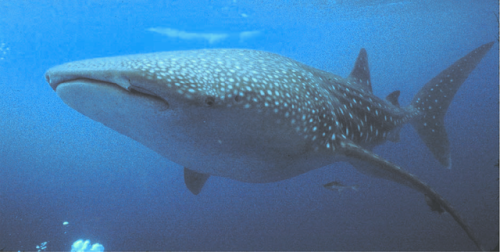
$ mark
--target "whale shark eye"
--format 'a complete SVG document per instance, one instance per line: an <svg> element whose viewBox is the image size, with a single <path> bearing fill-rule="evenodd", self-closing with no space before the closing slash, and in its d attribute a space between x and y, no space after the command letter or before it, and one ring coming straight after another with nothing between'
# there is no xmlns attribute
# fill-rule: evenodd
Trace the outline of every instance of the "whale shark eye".
<svg viewBox="0 0 500 252"><path fill-rule="evenodd" d="M241 101L241 97L238 95L237 94L234 98L235 101L237 102Z"/></svg>
<svg viewBox="0 0 500 252"><path fill-rule="evenodd" d="M208 96L205 100L205 104L209 106L212 106L215 102L215 98L211 96Z"/></svg>

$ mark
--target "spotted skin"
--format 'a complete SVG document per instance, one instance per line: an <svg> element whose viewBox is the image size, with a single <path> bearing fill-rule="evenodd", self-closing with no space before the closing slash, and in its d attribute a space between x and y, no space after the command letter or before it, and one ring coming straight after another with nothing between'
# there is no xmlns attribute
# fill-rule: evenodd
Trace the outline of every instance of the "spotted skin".
<svg viewBox="0 0 500 252"><path fill-rule="evenodd" d="M405 123L411 123L437 159L443 164L449 166L449 145L443 123L443 117L455 93L494 43L488 43L478 48L455 63L424 86L409 106L401 107L398 101L399 91L393 92L384 100L373 95L366 50L362 49L349 76L345 78L313 68L283 56L267 52L238 49L224 49L166 52L95 59L72 62L51 68L46 73L46 80L66 104L85 115L141 143L169 159L184 166L185 180L190 191L198 195L210 175L221 176L243 181L259 183L283 180L340 161L348 161L359 171L408 186L424 194L431 209L441 209L449 213L479 248L480 244L471 229L450 204L426 184L394 164L371 152L372 148L388 140L396 141L399 137L399 130Z"/></svg>

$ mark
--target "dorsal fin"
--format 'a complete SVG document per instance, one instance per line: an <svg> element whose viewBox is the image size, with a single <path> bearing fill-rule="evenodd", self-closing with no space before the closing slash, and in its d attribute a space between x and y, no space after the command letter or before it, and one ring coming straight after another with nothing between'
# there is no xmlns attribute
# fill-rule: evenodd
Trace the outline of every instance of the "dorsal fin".
<svg viewBox="0 0 500 252"><path fill-rule="evenodd" d="M400 91L399 90L395 90L397 91L394 91L387 96L386 99L388 101L395 106L400 107L400 105L398 101L398 99L400 95Z"/></svg>
<svg viewBox="0 0 500 252"><path fill-rule="evenodd" d="M370 77L370 73L368 63L368 58L366 50L363 47L360 51L358 56L354 67L348 78L362 85L363 86L368 88L368 91L372 92L372 89Z"/></svg>
<svg viewBox="0 0 500 252"><path fill-rule="evenodd" d="M205 183L210 176L211 175L196 172L184 167L184 178L186 186L194 195L198 195L200 192Z"/></svg>

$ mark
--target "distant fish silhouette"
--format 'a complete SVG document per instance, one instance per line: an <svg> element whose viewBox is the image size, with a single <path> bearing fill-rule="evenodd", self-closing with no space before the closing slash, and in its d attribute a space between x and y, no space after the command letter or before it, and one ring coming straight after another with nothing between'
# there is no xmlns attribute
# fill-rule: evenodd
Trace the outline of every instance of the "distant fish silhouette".
<svg viewBox="0 0 500 252"><path fill-rule="evenodd" d="M351 189L356 191L358 190L358 186L357 185L347 186L343 184L342 183L337 181L334 181L323 185L325 188L334 191L341 192L345 189Z"/></svg>

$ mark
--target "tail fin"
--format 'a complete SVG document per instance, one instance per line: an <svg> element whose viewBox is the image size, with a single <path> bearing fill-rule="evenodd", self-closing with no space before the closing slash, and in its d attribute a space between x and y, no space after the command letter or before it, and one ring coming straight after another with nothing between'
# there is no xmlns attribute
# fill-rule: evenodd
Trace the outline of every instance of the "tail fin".
<svg viewBox="0 0 500 252"><path fill-rule="evenodd" d="M449 106L454 96L461 85L475 68L488 51L493 46L494 42L490 42L479 47L454 63L431 80L419 91L412 101L411 106L424 113L422 118L413 122L412 125L417 131L419 135L438 161L443 165L451 169L451 161L448 137L444 125L444 117Z"/></svg>

